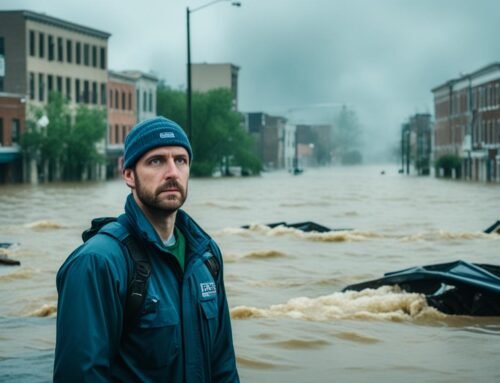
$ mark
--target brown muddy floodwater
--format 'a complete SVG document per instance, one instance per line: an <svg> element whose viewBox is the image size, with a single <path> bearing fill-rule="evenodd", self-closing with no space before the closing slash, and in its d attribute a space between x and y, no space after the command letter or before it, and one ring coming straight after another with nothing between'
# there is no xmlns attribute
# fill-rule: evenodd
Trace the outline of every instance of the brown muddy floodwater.
<svg viewBox="0 0 500 383"><path fill-rule="evenodd" d="M233 320L233 330L241 380L248 383L294 382L500 382L500 318L448 317L427 306L424 297L384 288L373 291L341 293L342 288L349 284L379 277L385 272L421 265L459 260L500 265L500 235L486 235L481 232L500 218L500 186L397 175L397 169L386 167L386 175L379 174L383 167L334 168L309 169L299 177L283 172L267 173L257 178L195 179L190 182L190 196L185 208L219 242L224 254L226 283ZM0 381L27 382L46 382L51 380L55 334L56 301L55 274L69 252L80 243L80 234L93 217L120 214L128 190L120 180L104 183L0 187L0 242L18 242L8 255L23 262L20 267L0 267ZM315 234L282 228L268 229L259 223L313 221L332 228L355 229L350 231ZM251 223L248 231L239 227Z"/></svg>

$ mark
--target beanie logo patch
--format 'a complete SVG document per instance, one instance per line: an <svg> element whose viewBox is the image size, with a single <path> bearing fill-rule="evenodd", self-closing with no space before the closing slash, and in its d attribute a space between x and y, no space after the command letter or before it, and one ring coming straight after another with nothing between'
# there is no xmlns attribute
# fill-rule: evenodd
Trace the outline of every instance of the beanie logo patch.
<svg viewBox="0 0 500 383"><path fill-rule="evenodd" d="M163 139L168 138L175 138L175 134L172 132L160 132L159 137Z"/></svg>

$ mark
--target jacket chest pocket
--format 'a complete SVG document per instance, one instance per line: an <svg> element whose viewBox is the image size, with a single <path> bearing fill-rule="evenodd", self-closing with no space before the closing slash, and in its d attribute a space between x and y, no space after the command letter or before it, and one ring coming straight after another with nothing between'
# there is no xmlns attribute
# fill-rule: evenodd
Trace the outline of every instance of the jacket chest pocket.
<svg viewBox="0 0 500 383"><path fill-rule="evenodd" d="M200 315L202 323L202 330L204 339L208 340L210 345L215 341L215 337L218 323L218 305L216 297L213 297L209 299L204 299L199 301Z"/></svg>
<svg viewBox="0 0 500 383"><path fill-rule="evenodd" d="M147 297L145 302L143 311L136 327L130 337L131 347L134 348L133 352L141 367L153 369L167 366L173 362L179 355L180 351L180 326L179 315L173 306L166 305L165 303L154 297Z"/></svg>

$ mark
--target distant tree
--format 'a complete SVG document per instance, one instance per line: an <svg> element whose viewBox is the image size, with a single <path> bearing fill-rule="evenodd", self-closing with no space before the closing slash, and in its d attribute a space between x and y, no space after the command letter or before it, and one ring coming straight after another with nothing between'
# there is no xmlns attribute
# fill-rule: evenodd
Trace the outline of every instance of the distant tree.
<svg viewBox="0 0 500 383"><path fill-rule="evenodd" d="M50 92L48 103L42 107L36 107L29 111L31 116L27 121L27 130L22 139L21 144L26 157L37 162L37 168L41 166L45 182L51 179L57 181L62 179L64 174L64 179L80 179L85 166L104 160L97 152L96 144L105 137L106 123L105 111L98 109L92 109L82 106L78 107L73 124L67 100L59 92ZM45 120L45 124L41 122Z"/></svg>
<svg viewBox="0 0 500 383"><path fill-rule="evenodd" d="M223 172L231 165L240 165L245 173L256 174L260 172L261 166L260 162L254 153L252 139L242 127L242 115L232 110L232 100L231 93L225 89L219 89L206 92L192 92L192 106L193 114L191 138L194 156L194 161L190 172L196 176L209 176L220 166ZM163 85L158 88L157 104L157 110L159 114L178 122L181 126L185 126L186 116L186 96L184 90L175 90Z"/></svg>
<svg viewBox="0 0 500 383"><path fill-rule="evenodd" d="M359 152L359 147L361 143L361 127L356 112L344 105L336 117L334 123L334 127L332 131L332 146L336 156L341 159L346 155L352 159L352 154L355 150Z"/></svg>
<svg viewBox="0 0 500 383"><path fill-rule="evenodd" d="M454 169L458 178L460 177L461 165L461 159L458 155L448 154L440 157L435 161L436 174L440 174L438 169L443 169L443 176L446 178L452 177L453 171Z"/></svg>
<svg viewBox="0 0 500 383"><path fill-rule="evenodd" d="M75 123L71 128L67 141L66 160L67 167L66 172L66 178L71 179L86 178L87 171L89 166L100 163L104 163L104 155L98 152L97 145L105 136L106 132L106 115L104 110L89 108L85 106L79 106L76 113Z"/></svg>
<svg viewBox="0 0 500 383"><path fill-rule="evenodd" d="M31 117L27 121L28 128L22 139L21 144L24 151L32 158L36 157L37 165L42 167L44 180L48 182L51 172L56 180L60 179L60 172L61 162L63 158L65 145L69 133L70 113L67 100L58 92L50 92L48 103L42 107L33 107L30 111ZM45 124L41 122L45 119Z"/></svg>

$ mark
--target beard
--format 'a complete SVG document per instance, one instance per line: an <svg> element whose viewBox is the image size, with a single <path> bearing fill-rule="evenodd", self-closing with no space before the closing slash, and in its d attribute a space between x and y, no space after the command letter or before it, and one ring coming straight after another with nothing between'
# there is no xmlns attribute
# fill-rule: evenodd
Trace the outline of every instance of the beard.
<svg viewBox="0 0 500 383"><path fill-rule="evenodd" d="M177 211L184 203L187 197L187 184L185 189L177 180L168 180L154 190L148 189L142 184L134 169L135 185L135 189L138 199L148 208L153 212L159 212L171 214ZM178 189L179 194L162 195L162 193L172 188Z"/></svg>

